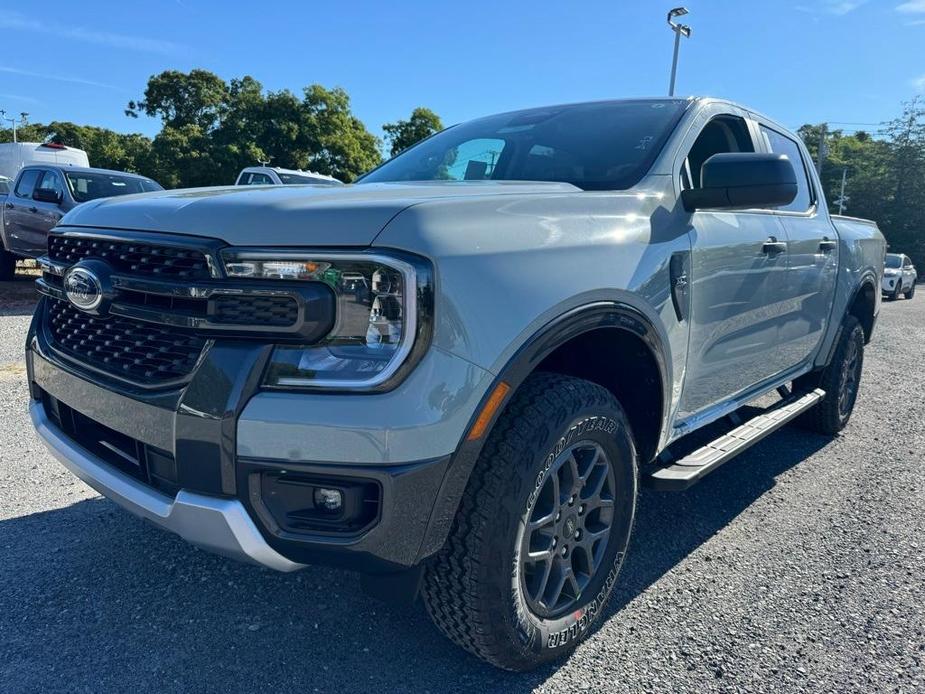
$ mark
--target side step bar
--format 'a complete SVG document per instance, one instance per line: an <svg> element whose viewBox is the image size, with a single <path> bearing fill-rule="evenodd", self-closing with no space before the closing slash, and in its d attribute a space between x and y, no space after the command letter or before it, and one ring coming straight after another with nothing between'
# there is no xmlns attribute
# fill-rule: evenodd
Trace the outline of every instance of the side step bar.
<svg viewBox="0 0 925 694"><path fill-rule="evenodd" d="M689 488L703 477L789 422L821 401L826 394L822 389L816 389L801 396L785 401L740 425L726 434L671 464L656 470L647 476L645 482L646 486L661 490L679 491Z"/></svg>

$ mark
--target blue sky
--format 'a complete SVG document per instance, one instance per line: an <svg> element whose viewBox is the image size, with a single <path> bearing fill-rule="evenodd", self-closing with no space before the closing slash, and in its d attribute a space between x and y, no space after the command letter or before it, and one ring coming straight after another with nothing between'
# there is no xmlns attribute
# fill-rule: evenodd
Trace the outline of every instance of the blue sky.
<svg viewBox="0 0 925 694"><path fill-rule="evenodd" d="M502 0L445 3L390 1L240 3L185 0L63 2L47 0L40 3L0 3L0 107L10 112L28 111L32 121L67 120L154 135L160 124L149 119L131 120L122 114L127 101L141 96L148 76L165 69L207 68L226 78L251 74L267 88L299 90L311 82L344 87L351 94L354 111L376 135L382 123L405 117L419 104L436 110L447 124L494 112L535 105L611 97L665 94L673 39L664 17L672 2L618 0L569 2ZM925 90L925 0L688 0L693 37L683 42L677 93L717 95L738 100L794 127L806 122L875 123L895 116L900 101Z"/></svg>

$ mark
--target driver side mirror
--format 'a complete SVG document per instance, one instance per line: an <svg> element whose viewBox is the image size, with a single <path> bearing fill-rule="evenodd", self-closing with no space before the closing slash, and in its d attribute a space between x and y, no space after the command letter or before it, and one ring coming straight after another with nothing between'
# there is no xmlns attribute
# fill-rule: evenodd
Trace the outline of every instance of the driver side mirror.
<svg viewBox="0 0 925 694"><path fill-rule="evenodd" d="M701 172L701 187L682 191L681 198L685 209L690 212L700 209L739 209L773 207L790 204L797 195L797 179L792 164L785 155L757 153L720 153L712 156L703 164Z"/></svg>
<svg viewBox="0 0 925 694"><path fill-rule="evenodd" d="M45 189L39 188L34 191L32 196L34 200L44 202L58 204L62 201L62 194L58 191L51 189Z"/></svg>

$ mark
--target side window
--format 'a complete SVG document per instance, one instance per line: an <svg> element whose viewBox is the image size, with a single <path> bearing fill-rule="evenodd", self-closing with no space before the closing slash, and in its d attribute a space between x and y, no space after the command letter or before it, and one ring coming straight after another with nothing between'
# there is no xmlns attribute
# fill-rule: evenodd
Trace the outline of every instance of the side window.
<svg viewBox="0 0 925 694"><path fill-rule="evenodd" d="M273 184L272 179L267 175L260 173L250 173L243 176L241 183L244 185L269 185Z"/></svg>
<svg viewBox="0 0 925 694"><path fill-rule="evenodd" d="M22 174L15 188L15 195L20 198L31 198L34 189L37 181L42 173L42 169L29 169Z"/></svg>
<svg viewBox="0 0 925 694"><path fill-rule="evenodd" d="M913 265L911 259L907 257L905 257L903 265L904 268L911 268Z"/></svg>
<svg viewBox="0 0 925 694"><path fill-rule="evenodd" d="M805 212L809 210L813 202L805 165L799 146L795 141L784 135L761 125L760 131L765 139L769 149L772 153L786 155L794 168L797 180L797 195L789 205L777 207L781 210L799 212Z"/></svg>
<svg viewBox="0 0 925 694"><path fill-rule="evenodd" d="M683 164L681 175L682 189L701 188L701 170L704 163L714 154L734 152L755 152L745 119L739 117L729 116L719 116L707 123L692 146Z"/></svg>
<svg viewBox="0 0 925 694"><path fill-rule="evenodd" d="M61 178L57 172L52 170L46 170L36 189L51 190L56 191L59 195L63 195L63 186Z"/></svg>

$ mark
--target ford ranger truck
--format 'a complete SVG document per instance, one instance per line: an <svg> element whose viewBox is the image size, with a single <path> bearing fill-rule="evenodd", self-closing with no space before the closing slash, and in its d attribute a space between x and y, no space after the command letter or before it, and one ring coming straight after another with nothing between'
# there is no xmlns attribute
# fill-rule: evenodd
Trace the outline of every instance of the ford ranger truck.
<svg viewBox="0 0 925 694"><path fill-rule="evenodd" d="M628 549L639 486L683 490L790 420L831 435L843 429L851 415L878 310L885 243L874 223L831 219L806 149L794 133L749 109L716 99L653 99L580 103L501 114L454 126L414 146L347 187L232 187L164 192L89 202L68 213L51 234L27 349L32 420L54 455L78 477L125 509L204 548L284 572L317 562L361 570L370 591L399 597L421 596L437 627L460 646L502 668L524 670L568 654L600 621ZM766 409L740 408L766 394Z"/></svg>

